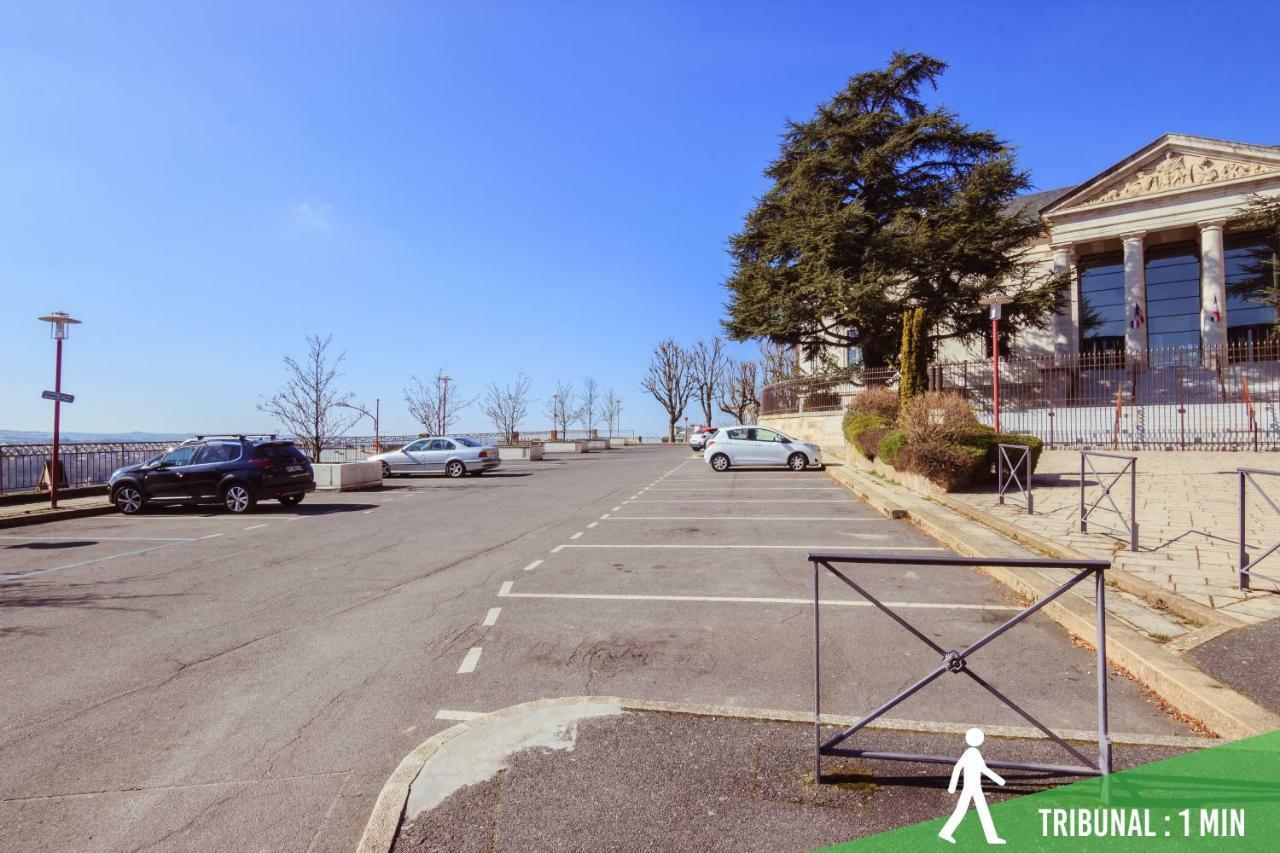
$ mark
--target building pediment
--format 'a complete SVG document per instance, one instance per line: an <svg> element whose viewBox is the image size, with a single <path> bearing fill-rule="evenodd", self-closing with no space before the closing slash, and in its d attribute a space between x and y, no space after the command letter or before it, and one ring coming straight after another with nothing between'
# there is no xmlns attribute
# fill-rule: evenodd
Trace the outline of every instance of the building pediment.
<svg viewBox="0 0 1280 853"><path fill-rule="evenodd" d="M1134 200L1157 196L1196 192L1211 185L1250 184L1271 177L1280 178L1280 148L1261 146L1173 134L1167 134L1056 200L1041 211L1046 215L1067 211L1125 204Z"/></svg>

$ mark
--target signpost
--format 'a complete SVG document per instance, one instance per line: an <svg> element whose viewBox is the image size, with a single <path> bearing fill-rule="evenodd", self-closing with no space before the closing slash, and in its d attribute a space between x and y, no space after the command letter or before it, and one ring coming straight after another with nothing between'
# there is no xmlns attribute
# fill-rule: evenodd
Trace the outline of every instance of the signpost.
<svg viewBox="0 0 1280 853"><path fill-rule="evenodd" d="M46 390L42 392L42 399L68 404L74 402L74 395L62 392Z"/></svg>
<svg viewBox="0 0 1280 853"><path fill-rule="evenodd" d="M62 359L63 342L69 335L69 326L81 323L65 312L54 312L37 319L51 324L51 333L56 342L55 383L55 391L45 391L41 396L46 399L51 399L54 403L54 414L52 456L50 467L50 488L51 508L57 508L57 494L59 479L58 455L60 436L60 407L63 402L73 402L73 395L63 393L61 389Z"/></svg>

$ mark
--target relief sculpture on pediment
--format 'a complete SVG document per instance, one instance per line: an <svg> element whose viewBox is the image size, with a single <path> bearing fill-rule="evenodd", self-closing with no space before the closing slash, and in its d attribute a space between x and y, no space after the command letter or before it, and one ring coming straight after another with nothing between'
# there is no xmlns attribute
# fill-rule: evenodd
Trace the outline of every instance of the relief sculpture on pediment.
<svg viewBox="0 0 1280 853"><path fill-rule="evenodd" d="M1117 182L1088 200L1084 204L1094 204L1124 199L1179 188L1197 186L1224 180L1232 180L1277 171L1278 166L1213 158L1208 156L1182 154L1170 151L1155 165L1148 164L1129 177Z"/></svg>

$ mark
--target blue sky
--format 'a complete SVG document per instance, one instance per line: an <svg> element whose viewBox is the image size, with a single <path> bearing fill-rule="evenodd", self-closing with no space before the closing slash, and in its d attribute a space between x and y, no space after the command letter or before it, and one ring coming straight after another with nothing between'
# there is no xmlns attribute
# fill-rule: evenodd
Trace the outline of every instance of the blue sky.
<svg viewBox="0 0 1280 853"><path fill-rule="evenodd" d="M64 385L78 400L64 411L64 429L78 431L271 429L254 405L282 381L282 355L301 352L308 332L330 333L347 354L344 382L363 401L382 400L384 432L414 430L401 394L410 377L445 369L468 394L525 369L543 399L558 379L594 379L624 395L624 426L653 433L664 417L638 386L653 345L667 335L686 343L717 332L729 266L724 244L760 191L786 117L804 118L856 72L883 64L894 49L923 50L952 63L937 99L1016 144L1040 189L1077 183L1167 131L1280 145L1280 70L1274 60L1278 4L954 3L354 3L26 3L0 6L0 360L0 428L46 430L52 413L38 394L52 384L52 344L35 316L64 309L85 320L68 345ZM489 429L473 408L460 427ZM545 427L540 401L526 427Z"/></svg>

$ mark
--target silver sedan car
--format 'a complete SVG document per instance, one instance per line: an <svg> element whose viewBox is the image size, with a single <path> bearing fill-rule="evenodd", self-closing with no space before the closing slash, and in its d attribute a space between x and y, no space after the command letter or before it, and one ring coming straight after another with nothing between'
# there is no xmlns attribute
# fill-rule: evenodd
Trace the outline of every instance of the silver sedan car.
<svg viewBox="0 0 1280 853"><path fill-rule="evenodd" d="M369 460L381 463L383 477L398 475L442 473L455 479L470 474L476 477L501 465L497 446L485 444L467 436L447 436L419 439L397 450L370 456Z"/></svg>
<svg viewBox="0 0 1280 853"><path fill-rule="evenodd" d="M802 471L813 465L822 467L821 450L817 445L797 439L770 428L743 425L729 428L721 428L708 438L703 457L714 471L723 472L734 466L784 466L796 471Z"/></svg>

